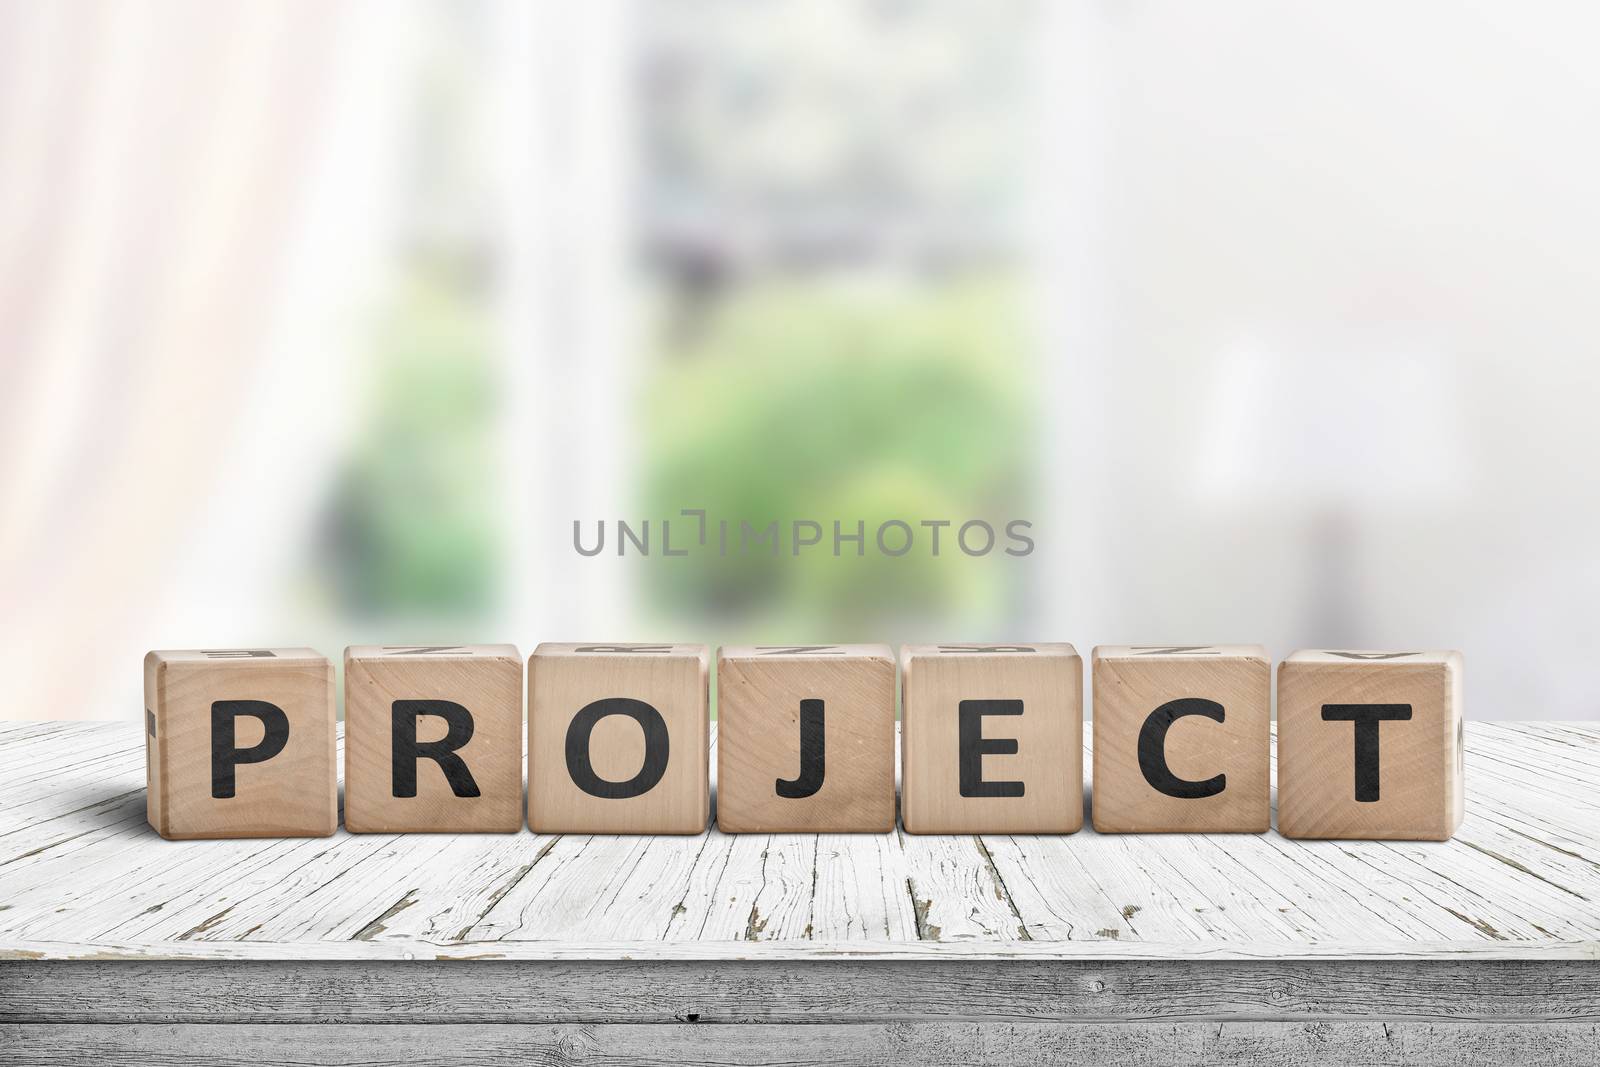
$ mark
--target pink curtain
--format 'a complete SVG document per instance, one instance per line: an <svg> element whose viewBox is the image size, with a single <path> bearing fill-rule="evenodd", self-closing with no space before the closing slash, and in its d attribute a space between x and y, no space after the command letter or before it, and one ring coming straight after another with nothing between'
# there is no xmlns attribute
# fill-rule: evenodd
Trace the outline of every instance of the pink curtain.
<svg viewBox="0 0 1600 1067"><path fill-rule="evenodd" d="M0 675L12 684L0 718L75 718L107 713L81 701L86 672L132 672L135 664L96 657L113 636L137 632L140 609L159 587L163 562L195 536L208 494L227 474L218 461L263 355L285 237L307 179L307 161L329 75L335 22L325 7L311 3L39 2L0 2Z"/></svg>

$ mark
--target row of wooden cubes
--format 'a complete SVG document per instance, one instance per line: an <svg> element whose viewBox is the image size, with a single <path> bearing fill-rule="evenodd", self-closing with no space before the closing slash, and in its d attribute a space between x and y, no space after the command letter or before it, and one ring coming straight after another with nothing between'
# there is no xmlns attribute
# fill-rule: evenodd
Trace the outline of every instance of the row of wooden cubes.
<svg viewBox="0 0 1600 1067"><path fill-rule="evenodd" d="M151 652L145 661L150 823L169 838L327 835L337 824L333 672L326 658L308 648ZM1302 651L1280 663L1278 680L1279 832L1293 838L1446 839L1463 818L1461 658L1457 652ZM708 647L701 645L540 644L528 662L526 823L538 833L700 833L708 820ZM905 646L899 656L903 699L901 821L911 833L1073 833L1083 826L1082 661L1071 644ZM352 832L514 832L523 827L523 663L511 645L352 647L346 651L345 826ZM1271 668L1259 646L1096 647L1093 657L1093 824L1101 832L1264 832L1271 824ZM724 647L718 655L718 825L726 832L887 832L895 826L894 736L897 661L888 645Z"/></svg>

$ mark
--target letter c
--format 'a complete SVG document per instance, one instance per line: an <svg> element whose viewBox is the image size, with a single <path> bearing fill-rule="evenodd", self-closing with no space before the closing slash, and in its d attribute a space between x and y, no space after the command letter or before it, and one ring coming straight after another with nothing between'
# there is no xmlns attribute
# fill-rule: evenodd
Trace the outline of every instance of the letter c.
<svg viewBox="0 0 1600 1067"><path fill-rule="evenodd" d="M1226 774L1219 774L1209 779L1194 781L1179 778L1171 771L1165 756L1165 741L1168 730L1178 718L1193 715L1201 715L1220 723L1225 721L1225 710L1221 704L1201 698L1180 698L1166 703L1155 709L1146 719L1141 729L1138 744L1139 766L1147 782L1155 789L1165 795L1181 799L1198 799L1220 794L1226 786Z"/></svg>

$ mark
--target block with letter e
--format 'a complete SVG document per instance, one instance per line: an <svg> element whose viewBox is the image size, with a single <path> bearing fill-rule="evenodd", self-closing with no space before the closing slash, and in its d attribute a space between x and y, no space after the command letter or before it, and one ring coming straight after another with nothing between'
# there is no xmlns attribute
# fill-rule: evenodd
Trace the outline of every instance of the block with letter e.
<svg viewBox="0 0 1600 1067"><path fill-rule="evenodd" d="M1465 811L1461 653L1454 651L1389 652L1323 650L1295 652L1280 664L1278 680L1278 829L1287 838L1447 840L1459 826Z"/></svg>
<svg viewBox="0 0 1600 1067"><path fill-rule="evenodd" d="M529 660L528 757L528 826L538 833L697 834L706 830L709 816L709 649L703 644L548 644L539 645Z"/></svg>
<svg viewBox="0 0 1600 1067"><path fill-rule="evenodd" d="M335 751L336 712L332 664L323 655L306 648L151 651L144 661L148 822L167 839L329 836L338 820Z"/></svg>
<svg viewBox="0 0 1600 1067"><path fill-rule="evenodd" d="M717 676L718 710L718 827L727 832L888 832L895 823L894 738L896 668L893 651L887 645L812 645L808 646L729 646L719 650Z"/></svg>
<svg viewBox="0 0 1600 1067"><path fill-rule="evenodd" d="M353 832L517 832L522 826L523 664L514 645L351 646L345 652L345 826Z"/></svg>
<svg viewBox="0 0 1600 1067"><path fill-rule="evenodd" d="M1092 823L1098 832L1265 832L1271 820L1270 769L1271 670L1265 649L1251 645L1206 646L1104 646L1094 649L1092 669L1093 711Z"/></svg>
<svg viewBox="0 0 1600 1067"><path fill-rule="evenodd" d="M1073 833L1082 827L1082 661L1071 644L1024 645L968 644L903 646L901 653L903 708L902 737L902 822L911 833Z"/></svg>

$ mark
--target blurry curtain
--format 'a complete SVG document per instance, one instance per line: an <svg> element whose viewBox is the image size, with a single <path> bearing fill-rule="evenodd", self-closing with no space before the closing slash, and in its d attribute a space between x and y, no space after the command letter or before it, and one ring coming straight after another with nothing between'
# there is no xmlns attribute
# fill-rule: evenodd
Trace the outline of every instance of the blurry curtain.
<svg viewBox="0 0 1600 1067"><path fill-rule="evenodd" d="M254 4L85 2L38 3L0 2L0 606L0 675L8 679L6 717L68 718L107 714L84 695L86 678L103 674L132 675L120 644L143 635L140 620L163 579L162 563L182 553L220 480L224 444L247 408L264 355L289 225L303 191L336 24L327 8L308 3ZM292 410L278 432L296 434Z"/></svg>

